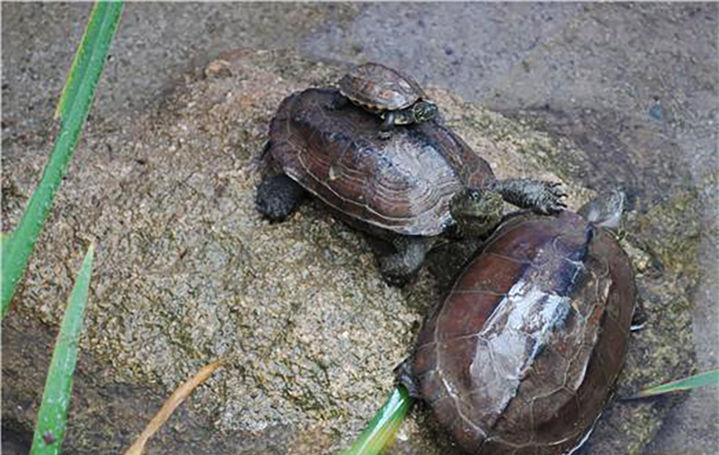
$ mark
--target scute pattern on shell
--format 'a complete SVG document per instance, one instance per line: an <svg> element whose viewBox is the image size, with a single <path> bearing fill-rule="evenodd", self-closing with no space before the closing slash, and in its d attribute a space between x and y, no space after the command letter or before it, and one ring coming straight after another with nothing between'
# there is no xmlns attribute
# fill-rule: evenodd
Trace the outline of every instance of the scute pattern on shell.
<svg viewBox="0 0 719 455"><path fill-rule="evenodd" d="M380 111L385 110L399 110L409 107L421 98L426 98L426 96L418 83L412 77L394 69L375 63L369 63L353 67L340 81L340 89L343 95L349 98L355 103L372 110Z"/></svg>
<svg viewBox="0 0 719 455"><path fill-rule="evenodd" d="M429 403L439 422L469 454L561 454L573 448L592 426L606 402L624 362L636 291L630 262L611 234L600 228L591 228L583 218L571 212L563 212L559 217L517 216L501 226L459 277L449 295L420 333L412 363L412 371L424 400Z"/></svg>
<svg viewBox="0 0 719 455"><path fill-rule="evenodd" d="M449 212L449 199L467 185L481 187L495 179L488 164L476 154L457 136L449 130L433 122L408 127L396 132L390 140L378 139L376 133L380 121L378 117L348 103L336 89L309 89L290 96L283 101L270 125L270 151L285 173L330 206L355 219L401 234L431 236L441 234L453 221Z"/></svg>

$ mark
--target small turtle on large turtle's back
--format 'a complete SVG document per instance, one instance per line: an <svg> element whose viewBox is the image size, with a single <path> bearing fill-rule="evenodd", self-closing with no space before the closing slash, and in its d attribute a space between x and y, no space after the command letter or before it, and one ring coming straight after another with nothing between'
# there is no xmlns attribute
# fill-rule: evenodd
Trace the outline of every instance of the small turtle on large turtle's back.
<svg viewBox="0 0 719 455"><path fill-rule="evenodd" d="M488 164L451 130L435 122L413 124L396 131L390 140L380 140L376 134L379 118L351 104L335 89L309 89L284 99L270 125L270 136L262 157L279 174L266 176L258 188L256 202L258 210L271 220L282 221L298 207L305 193L309 192L324 202L344 221L391 244L396 252L378 257L382 274L391 284L403 284L415 275L428 252L440 236L459 237L484 235L498 224L502 215L503 201L544 214L557 213L564 205L561 201L563 194L555 183L525 179L497 180Z"/></svg>
<svg viewBox="0 0 719 455"><path fill-rule="evenodd" d="M381 117L383 121L379 129L379 137L383 139L390 139L393 125L405 125L426 122L436 118L439 112L436 104L429 100L419 84L412 77L392 68L376 63L366 63L353 67L339 82L340 92L353 103Z"/></svg>
<svg viewBox="0 0 719 455"><path fill-rule="evenodd" d="M466 452L476 455L554 455L571 453L585 441L608 399L624 363L635 304L636 292L632 264L608 228L617 227L624 200L622 192L614 192L597 199L580 211L588 219L567 210L555 217L522 214L511 216L496 230L454 283L452 290L421 330L413 355L398 368L398 378L414 396L428 404L440 424Z"/></svg>

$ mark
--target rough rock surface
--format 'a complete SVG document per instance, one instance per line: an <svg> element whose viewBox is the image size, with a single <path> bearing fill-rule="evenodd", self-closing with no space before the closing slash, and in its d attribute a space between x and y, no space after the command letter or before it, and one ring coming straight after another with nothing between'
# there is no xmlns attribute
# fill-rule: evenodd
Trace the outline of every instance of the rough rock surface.
<svg viewBox="0 0 719 455"><path fill-rule="evenodd" d="M388 394L393 382L392 369L409 351L424 315L438 300L448 277L436 280L426 267L415 284L401 290L383 284L366 238L332 218L316 200L303 206L287 223L269 224L254 209L254 191L259 179L253 158L261 150L272 113L283 97L307 87L333 84L343 71L281 52L258 52L241 49L227 53L205 67L203 77L193 78L167 97L156 112L118 124L90 122L3 329L3 419L8 428L23 434L33 427L52 339L46 332L58 326L74 274L90 241L97 243L95 266L65 449L68 453L115 453L127 447L172 389L202 366L220 357L230 362L200 388L150 444L147 453L334 453L350 444ZM637 267L640 295L651 317L647 329L634 336L618 393L626 396L643 385L692 372L689 290L695 287L699 271L694 267L699 227L685 221L697 211L696 194L688 191L628 217L624 242ZM517 122L464 102L449 92L429 88L447 123L491 163L498 177L527 176L565 181L570 193L569 206L576 208L593 194L569 179L572 159L581 160L584 153L568 140L557 140ZM666 399L652 402L617 403L609 407L590 442L591 453L636 453L653 437L666 410ZM3 230L14 227L42 169L54 134L41 137L15 137L4 143L3 190ZM445 454L449 443L438 437L429 414L418 408L400 431L394 453Z"/></svg>

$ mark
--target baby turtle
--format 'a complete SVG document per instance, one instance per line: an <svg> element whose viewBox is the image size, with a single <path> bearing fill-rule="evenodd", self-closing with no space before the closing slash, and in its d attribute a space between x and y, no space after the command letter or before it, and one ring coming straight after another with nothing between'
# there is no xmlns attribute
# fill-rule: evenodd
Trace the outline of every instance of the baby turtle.
<svg viewBox="0 0 719 455"><path fill-rule="evenodd" d="M394 245L396 253L380 257L379 264L384 277L391 283L402 284L414 275L438 237L445 233L460 236L481 236L501 221L503 200L545 214L557 212L564 206L557 184L526 179L496 180L490 166L452 131L434 122L415 124L396 132L390 140L379 140L375 134L379 118L351 104L335 89L309 89L284 99L270 125L270 138L263 153L264 159L278 167L282 174L266 177L258 188L256 202L258 210L273 221L283 220L294 211L307 191L327 204L344 220L366 232L389 241Z"/></svg>
<svg viewBox="0 0 719 455"><path fill-rule="evenodd" d="M399 71L377 63L366 63L353 67L339 82L340 92L353 103L369 111L378 115L384 120L379 129L379 137L383 139L390 139L393 125L405 125L426 122L437 117L439 108L429 100L420 86L412 77Z"/></svg>
<svg viewBox="0 0 719 455"><path fill-rule="evenodd" d="M565 210L557 218L527 214L511 217L498 228L456 281L447 298L421 330L413 356L399 368L399 379L413 395L429 405L440 424L466 452L476 455L562 454L571 452L585 441L604 406L623 365L628 344L636 293L633 271L628 257L608 230L618 224L624 200L623 193L616 192L592 202L581 211L589 219Z"/></svg>

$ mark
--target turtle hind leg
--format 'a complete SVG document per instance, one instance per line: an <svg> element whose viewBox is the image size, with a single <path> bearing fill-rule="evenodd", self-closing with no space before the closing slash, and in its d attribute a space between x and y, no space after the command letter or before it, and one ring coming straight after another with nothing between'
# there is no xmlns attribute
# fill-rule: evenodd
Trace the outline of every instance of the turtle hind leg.
<svg viewBox="0 0 719 455"><path fill-rule="evenodd" d="M434 238L422 237L397 236L392 242L395 249L396 253L383 256L379 258L380 269L384 279L390 284L396 286L402 286L408 283L414 279L422 264L428 251L429 251L434 243Z"/></svg>
<svg viewBox="0 0 719 455"><path fill-rule="evenodd" d="M305 196L305 191L301 186L284 174L280 174L272 177L265 177L257 189L256 202L256 207L264 216L273 221L281 221L285 219L295 211L302 201Z"/></svg>
<svg viewBox="0 0 719 455"><path fill-rule="evenodd" d="M560 183L543 181L525 178L516 178L497 181L490 185L490 189L500 193L505 201L521 208L531 209L536 213L548 215L556 213L567 207L561 200L567 195L559 188Z"/></svg>

